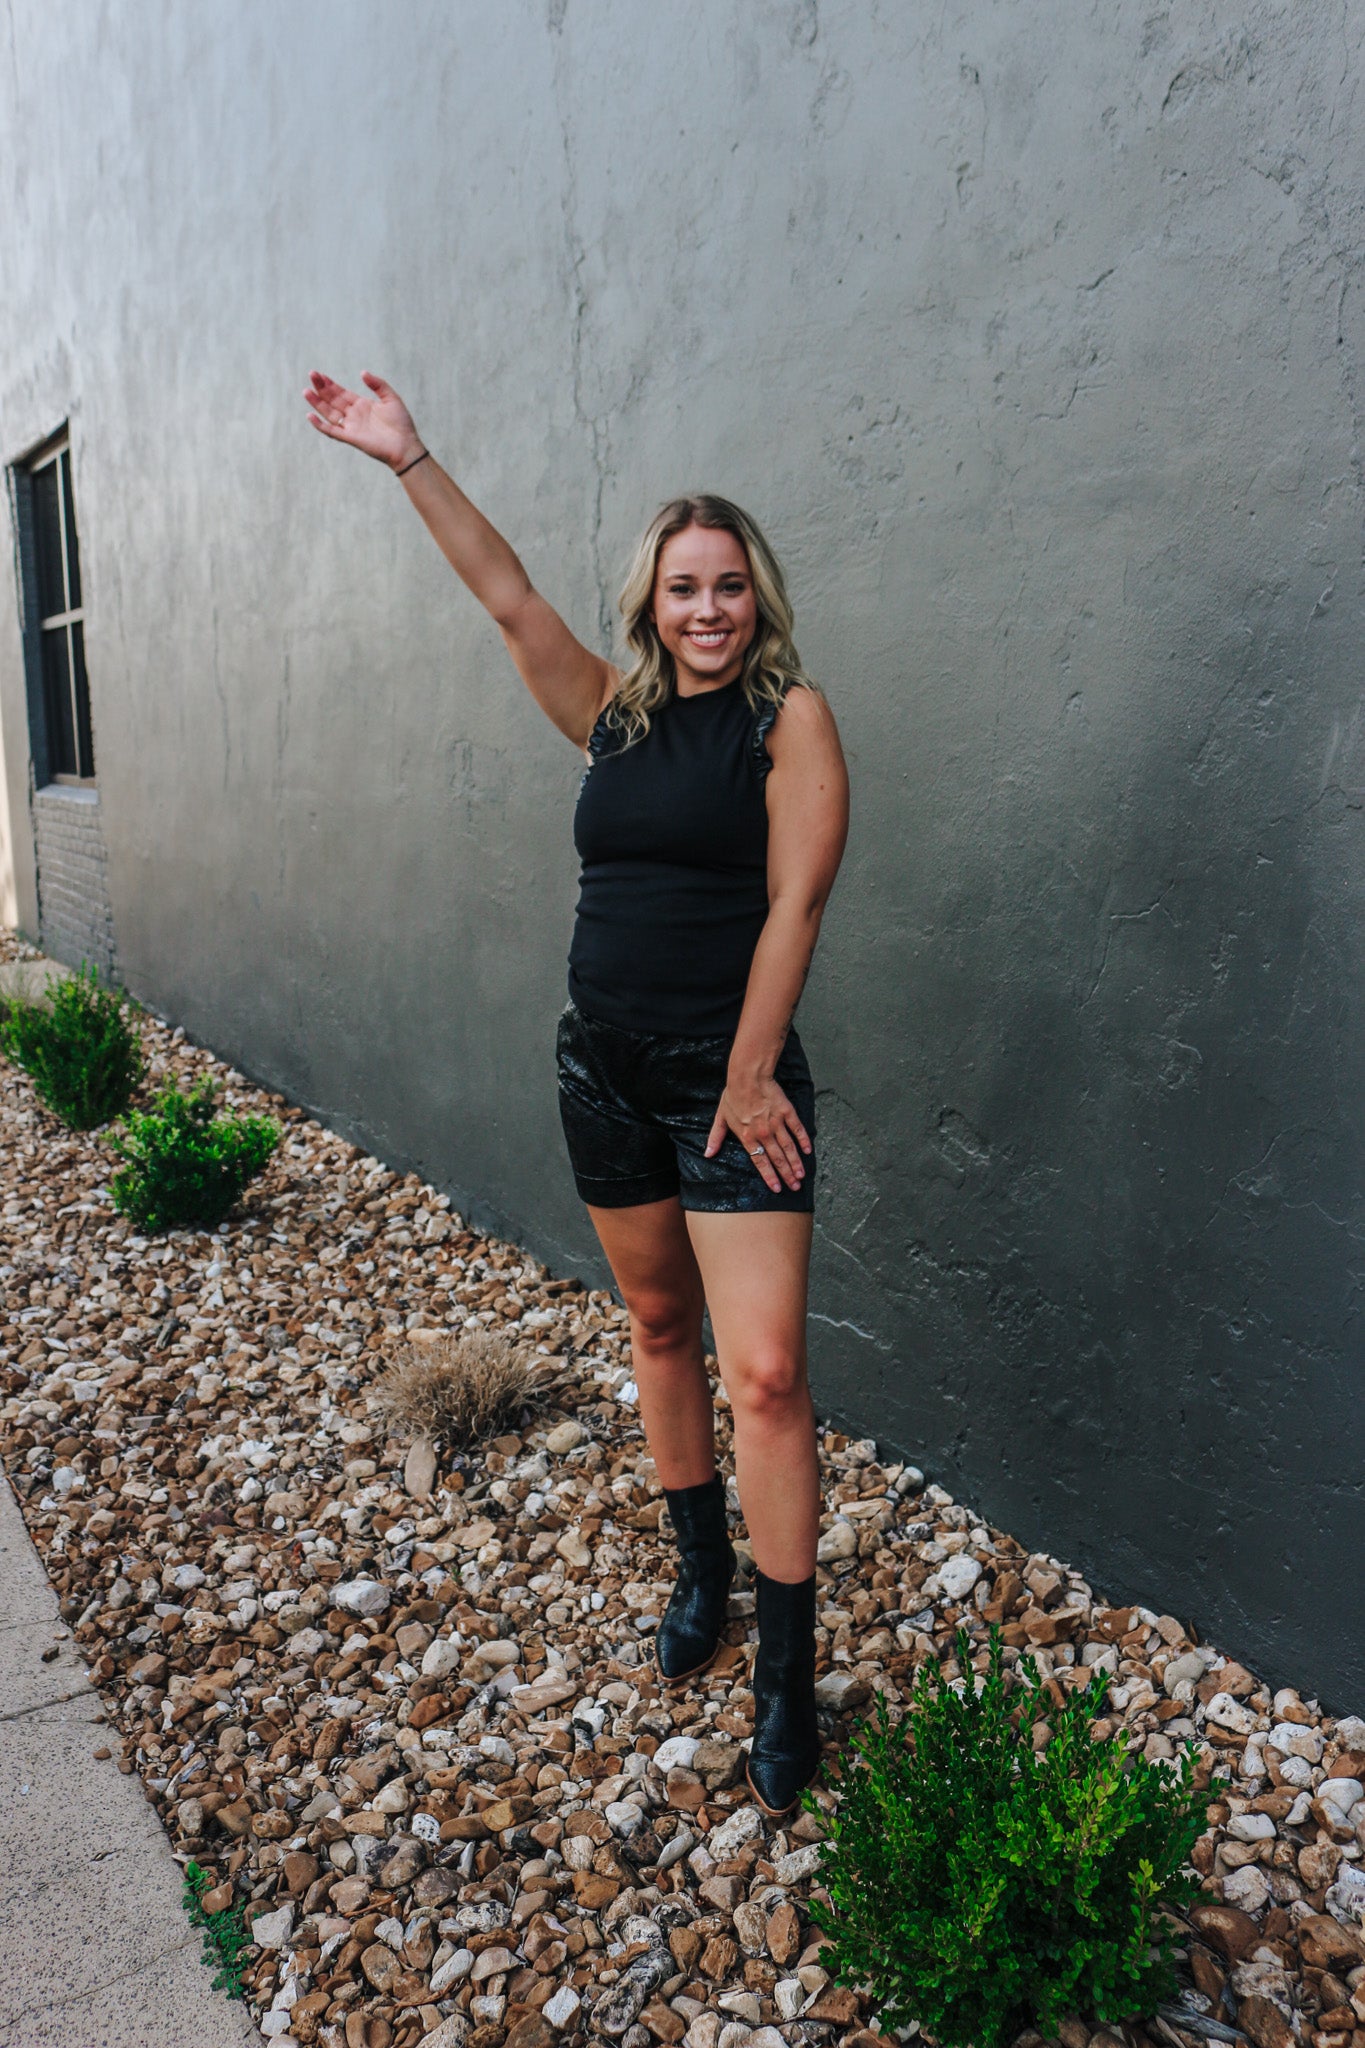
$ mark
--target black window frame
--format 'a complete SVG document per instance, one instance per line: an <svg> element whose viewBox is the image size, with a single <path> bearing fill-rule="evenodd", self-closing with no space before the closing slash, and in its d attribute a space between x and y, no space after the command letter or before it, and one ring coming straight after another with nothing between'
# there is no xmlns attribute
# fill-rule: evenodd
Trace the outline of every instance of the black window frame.
<svg viewBox="0 0 1365 2048"><path fill-rule="evenodd" d="M10 488L16 528L31 755L35 788L61 786L94 790L97 786L88 679L84 656L84 613L78 530L74 511L69 424L65 425L10 469ZM48 495L48 478L55 487L55 498ZM56 596L57 610L44 603Z"/></svg>

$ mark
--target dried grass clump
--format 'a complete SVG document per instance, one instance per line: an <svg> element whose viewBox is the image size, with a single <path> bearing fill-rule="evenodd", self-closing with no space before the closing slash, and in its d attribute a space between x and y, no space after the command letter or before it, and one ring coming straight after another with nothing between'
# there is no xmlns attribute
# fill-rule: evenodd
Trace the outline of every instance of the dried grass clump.
<svg viewBox="0 0 1365 2048"><path fill-rule="evenodd" d="M451 1447L474 1443L511 1421L531 1397L530 1374L533 1355L505 1335L484 1331L442 1335L433 1342L405 1350L371 1392L374 1405L393 1431L444 1442Z"/></svg>

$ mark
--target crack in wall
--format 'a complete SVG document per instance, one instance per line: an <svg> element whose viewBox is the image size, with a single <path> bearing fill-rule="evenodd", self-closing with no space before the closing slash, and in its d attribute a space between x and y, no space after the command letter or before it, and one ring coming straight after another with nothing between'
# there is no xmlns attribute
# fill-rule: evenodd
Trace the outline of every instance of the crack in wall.
<svg viewBox="0 0 1365 2048"><path fill-rule="evenodd" d="M584 274L588 252L578 219L579 205L576 153L572 141L568 100L563 74L566 63L563 35L559 33L553 66L553 93L564 167L561 210L572 303L570 351L571 372L570 387L574 416L587 435L593 476L589 538L589 549L598 603L598 630L600 650L609 656L614 642L614 614L602 552L604 500L610 453L608 428L587 407L584 397L585 326L587 321L589 296ZM558 33L564 20L563 10L551 26Z"/></svg>

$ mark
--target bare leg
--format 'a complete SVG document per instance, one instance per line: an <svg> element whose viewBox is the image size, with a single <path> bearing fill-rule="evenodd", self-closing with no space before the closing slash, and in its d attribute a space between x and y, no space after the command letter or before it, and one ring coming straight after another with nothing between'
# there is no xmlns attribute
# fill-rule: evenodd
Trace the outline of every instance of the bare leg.
<svg viewBox="0 0 1365 2048"><path fill-rule="evenodd" d="M759 1571L773 1580L801 1583L814 1573L820 1502L813 1409L808 1386L805 1331L812 1216L788 1212L717 1214L687 1211L686 1222L702 1277L716 1340L720 1370L733 1407L737 1483Z"/></svg>
<svg viewBox="0 0 1365 2048"><path fill-rule="evenodd" d="M633 1361L643 1423L661 1486L677 1490L708 1482L715 1469L713 1406L702 1346L703 1293L701 1276L677 1198L623 1208L588 1209L629 1313Z"/></svg>

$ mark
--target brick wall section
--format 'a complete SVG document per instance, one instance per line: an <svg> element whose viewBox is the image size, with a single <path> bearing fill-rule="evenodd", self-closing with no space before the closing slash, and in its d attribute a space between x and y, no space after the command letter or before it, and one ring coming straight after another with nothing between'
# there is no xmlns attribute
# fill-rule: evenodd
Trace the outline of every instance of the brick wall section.
<svg viewBox="0 0 1365 2048"><path fill-rule="evenodd" d="M107 857L96 791L51 784L33 794L33 813L38 876L40 942L47 955L73 967L88 959L105 978L116 978L117 960L107 878Z"/></svg>

